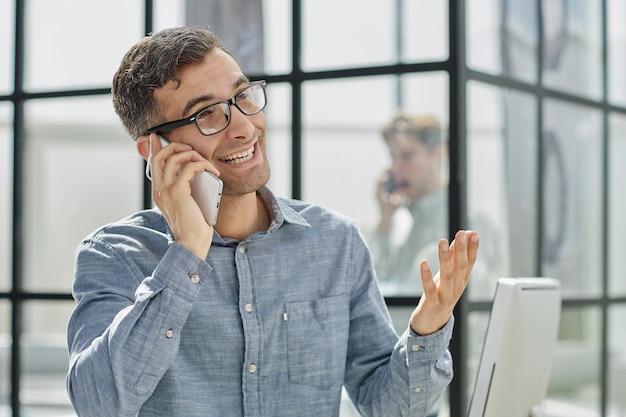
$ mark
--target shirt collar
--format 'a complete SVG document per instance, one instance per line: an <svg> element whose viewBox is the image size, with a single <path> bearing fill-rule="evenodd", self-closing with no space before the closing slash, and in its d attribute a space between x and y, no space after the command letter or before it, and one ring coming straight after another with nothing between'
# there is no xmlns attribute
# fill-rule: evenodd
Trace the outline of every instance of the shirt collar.
<svg viewBox="0 0 626 417"><path fill-rule="evenodd" d="M275 231L285 223L288 223L305 227L311 227L308 221L303 217L288 204L289 200L277 198L270 189L265 186L258 190L258 194L263 200L268 208L271 219L271 223L268 231Z"/></svg>

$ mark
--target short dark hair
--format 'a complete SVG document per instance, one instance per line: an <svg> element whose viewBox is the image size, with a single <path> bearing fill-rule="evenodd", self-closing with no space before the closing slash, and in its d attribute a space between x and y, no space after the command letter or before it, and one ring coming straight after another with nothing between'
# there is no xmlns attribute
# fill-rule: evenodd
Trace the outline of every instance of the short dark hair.
<svg viewBox="0 0 626 417"><path fill-rule="evenodd" d="M387 143L391 137L399 133L403 133L409 136L422 141L430 149L443 144L442 130L441 125L437 119L431 115L416 115L403 112L399 112L383 127L382 134Z"/></svg>
<svg viewBox="0 0 626 417"><path fill-rule="evenodd" d="M152 126L165 122L162 118L162 113L154 97L154 90L163 87L170 79L179 83L178 72L180 67L201 62L207 54L216 48L224 50L221 40L209 29L193 27L180 27L163 30L145 37L131 48L123 58L120 65L113 78L112 91L112 97L114 108L131 137L135 140Z"/></svg>

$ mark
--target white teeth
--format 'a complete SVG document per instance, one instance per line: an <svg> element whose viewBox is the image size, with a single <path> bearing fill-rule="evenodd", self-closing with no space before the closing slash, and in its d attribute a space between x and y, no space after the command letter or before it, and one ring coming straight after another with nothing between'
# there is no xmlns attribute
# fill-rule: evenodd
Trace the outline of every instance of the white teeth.
<svg viewBox="0 0 626 417"><path fill-rule="evenodd" d="M251 146L247 151L243 152L241 152L229 155L226 157L222 159L225 161L231 163L242 163L247 161L251 159L254 153L254 146Z"/></svg>

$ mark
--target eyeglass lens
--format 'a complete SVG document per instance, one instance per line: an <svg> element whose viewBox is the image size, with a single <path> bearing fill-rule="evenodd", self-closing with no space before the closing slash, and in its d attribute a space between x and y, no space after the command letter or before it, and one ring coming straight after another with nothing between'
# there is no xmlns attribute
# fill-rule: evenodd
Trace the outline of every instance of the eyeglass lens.
<svg viewBox="0 0 626 417"><path fill-rule="evenodd" d="M206 134L211 134L216 133L224 129L229 124L231 115L230 102L220 102L207 107L196 116L196 122L199 128ZM266 103L266 98L262 84L252 84L243 90L233 98L234 105L244 114L250 116L259 113L264 107Z"/></svg>

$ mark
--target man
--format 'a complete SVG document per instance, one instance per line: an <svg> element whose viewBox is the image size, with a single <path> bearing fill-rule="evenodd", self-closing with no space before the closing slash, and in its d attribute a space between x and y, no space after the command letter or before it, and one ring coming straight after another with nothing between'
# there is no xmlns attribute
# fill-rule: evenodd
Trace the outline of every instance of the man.
<svg viewBox="0 0 626 417"><path fill-rule="evenodd" d="M265 153L264 83L251 83L212 32L191 27L163 30L142 40L128 52L114 78L112 93L115 107L143 157L151 159L154 200L159 209L147 210L96 231L82 242L77 252L73 293L77 304L68 326L70 365L67 384L70 398L79 416L338 416L342 384L363 416L425 415L447 385L453 373L447 348L453 324L452 310L467 285L478 247L478 234L460 230L452 243L441 240L440 274L434 277L426 263L422 271L425 294L413 313L405 334L399 338L394 332L377 285L369 254L354 222L318 206L275 197L265 185L270 173ZM206 170L218 175L225 183L218 220L213 228L205 221L190 191L190 179ZM163 148L156 136L155 131L172 142Z"/></svg>
<svg viewBox="0 0 626 417"><path fill-rule="evenodd" d="M447 144L443 138L441 124L431 115L416 115L400 112L383 127L382 134L390 154L391 165L378 180L376 187L376 194L380 215L375 231L368 239L374 256L377 275L386 294L398 294L407 295L421 293L419 271L419 263L424 259L432 263L437 261L438 253L437 245L441 236L446 234L448 219L447 181L442 168L447 158Z"/></svg>

